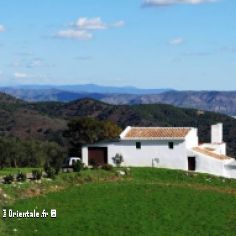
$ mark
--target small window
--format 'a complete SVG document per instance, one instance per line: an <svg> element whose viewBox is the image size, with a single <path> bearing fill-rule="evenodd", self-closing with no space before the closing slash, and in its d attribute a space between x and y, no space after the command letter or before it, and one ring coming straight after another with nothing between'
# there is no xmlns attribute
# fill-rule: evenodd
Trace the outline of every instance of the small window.
<svg viewBox="0 0 236 236"><path fill-rule="evenodd" d="M141 142L136 142L136 149L141 149Z"/></svg>
<svg viewBox="0 0 236 236"><path fill-rule="evenodd" d="M170 142L168 143L169 149L174 149L174 143L173 142Z"/></svg>

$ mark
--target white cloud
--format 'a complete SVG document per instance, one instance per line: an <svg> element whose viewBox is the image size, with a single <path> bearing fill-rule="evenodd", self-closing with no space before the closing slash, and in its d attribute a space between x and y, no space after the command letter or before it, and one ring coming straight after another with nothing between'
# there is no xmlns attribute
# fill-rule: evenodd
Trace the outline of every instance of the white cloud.
<svg viewBox="0 0 236 236"><path fill-rule="evenodd" d="M143 5L148 7L157 6L155 7L167 6L181 4L190 4L195 5L205 3L212 3L218 1L216 0L144 0L144 1Z"/></svg>
<svg viewBox="0 0 236 236"><path fill-rule="evenodd" d="M119 20L121 21L118 21L114 23L113 22L113 27L118 28L122 27L126 24L125 23L123 20Z"/></svg>
<svg viewBox="0 0 236 236"><path fill-rule="evenodd" d="M122 20L109 24L105 22L104 23L100 17L89 18L85 17L79 17L75 22L70 25L71 27L67 29L63 30L60 30L56 35L57 37L64 38L73 39L84 40L88 40L93 38L93 35L94 31L101 30L106 30L110 28L119 28L124 26L125 22Z"/></svg>
<svg viewBox="0 0 236 236"><path fill-rule="evenodd" d="M26 66L31 68L32 67L40 67L44 65L43 61L39 59L34 59L31 63Z"/></svg>
<svg viewBox="0 0 236 236"><path fill-rule="evenodd" d="M0 32L4 32L5 31L5 27L2 25L0 25Z"/></svg>
<svg viewBox="0 0 236 236"><path fill-rule="evenodd" d="M169 41L169 44L172 45L179 45L183 43L184 41L184 39L180 37L176 37L178 38L174 38Z"/></svg>
<svg viewBox="0 0 236 236"><path fill-rule="evenodd" d="M103 22L100 17L90 18L84 17L79 18L74 25L80 29L92 30L96 30L107 29L107 27L106 23Z"/></svg>
<svg viewBox="0 0 236 236"><path fill-rule="evenodd" d="M66 29L68 30L62 30L57 33L57 36L61 38L75 39L84 40L88 40L92 38L93 37L92 33L89 32L84 30L70 29Z"/></svg>
<svg viewBox="0 0 236 236"><path fill-rule="evenodd" d="M33 57L28 57L28 55L27 54L25 59L25 56L19 57L18 56L14 59L12 63L9 64L10 67L21 68L28 68L28 69L40 67L52 67L55 65L44 62L44 59L37 57L31 58ZM15 69L18 70L20 69ZM24 55L23 53L22 55Z"/></svg>
<svg viewBox="0 0 236 236"><path fill-rule="evenodd" d="M33 60L26 64L26 67L29 68L44 67L53 67L53 65L46 63L43 59L39 58L34 58Z"/></svg>
<svg viewBox="0 0 236 236"><path fill-rule="evenodd" d="M21 79L30 77L29 76L29 75L25 73L17 72L15 72L14 75L15 78L20 78Z"/></svg>
<svg viewBox="0 0 236 236"><path fill-rule="evenodd" d="M36 81L40 83L47 83L51 80L49 80L49 75L43 74L36 74L38 75L33 74L29 74L22 72L24 73L20 72L16 72L13 74L13 78L18 81L17 82L17 83L24 84L31 84L35 81Z"/></svg>

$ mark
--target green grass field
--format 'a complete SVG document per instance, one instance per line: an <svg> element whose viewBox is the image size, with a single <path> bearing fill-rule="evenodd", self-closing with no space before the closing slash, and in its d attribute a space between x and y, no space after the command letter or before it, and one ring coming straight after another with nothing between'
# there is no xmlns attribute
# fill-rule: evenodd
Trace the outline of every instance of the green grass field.
<svg viewBox="0 0 236 236"><path fill-rule="evenodd" d="M90 181L83 183L76 177L77 181L70 185L65 189L59 192L55 192L27 199L16 200L10 208L23 211L36 209L40 211L53 209L57 209L57 218L53 219L49 218L45 219L7 219L1 221L1 235L115 235L236 235L236 181L199 174L188 174L185 172L160 169L142 168L136 168L131 170L131 176L124 179L111 180L112 174L108 172L100 171L85 171L79 177L85 179L90 175ZM62 178L71 178L74 176L69 174L67 177L59 177ZM56 180L58 185L61 180ZM103 178L108 174L108 178ZM101 175L101 179L97 178Z"/></svg>
<svg viewBox="0 0 236 236"><path fill-rule="evenodd" d="M25 173L31 173L33 169L38 169L36 168L2 168L4 169L0 169L0 177L5 176L11 174L15 175L20 172Z"/></svg>

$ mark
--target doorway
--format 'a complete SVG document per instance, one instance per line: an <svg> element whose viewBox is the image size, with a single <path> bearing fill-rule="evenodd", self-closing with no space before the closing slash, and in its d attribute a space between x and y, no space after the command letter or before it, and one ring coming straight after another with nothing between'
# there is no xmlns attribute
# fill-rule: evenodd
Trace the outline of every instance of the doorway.
<svg viewBox="0 0 236 236"><path fill-rule="evenodd" d="M195 171L196 169L196 157L192 156L193 157L188 157L188 170L191 171Z"/></svg>
<svg viewBox="0 0 236 236"><path fill-rule="evenodd" d="M107 153L107 147L89 147L88 150L88 161L89 165L98 166L102 165L107 164L107 158L108 160L107 155L108 151Z"/></svg>

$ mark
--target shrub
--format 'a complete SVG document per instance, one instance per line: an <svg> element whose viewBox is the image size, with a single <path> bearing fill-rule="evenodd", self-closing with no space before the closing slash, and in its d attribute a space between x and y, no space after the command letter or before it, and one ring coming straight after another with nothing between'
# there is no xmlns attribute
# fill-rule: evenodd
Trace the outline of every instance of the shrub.
<svg viewBox="0 0 236 236"><path fill-rule="evenodd" d="M83 169L84 170L88 170L90 168L88 166L84 166Z"/></svg>
<svg viewBox="0 0 236 236"><path fill-rule="evenodd" d="M128 167L124 169L124 171L126 175L126 176L131 175L131 169Z"/></svg>
<svg viewBox="0 0 236 236"><path fill-rule="evenodd" d="M72 167L74 172L80 172L84 167L84 162L83 164L81 160L77 160L77 161L73 163Z"/></svg>
<svg viewBox="0 0 236 236"><path fill-rule="evenodd" d="M22 182L26 181L26 174L25 174L21 172L19 172L16 177L16 179L18 182Z"/></svg>
<svg viewBox="0 0 236 236"><path fill-rule="evenodd" d="M4 180L4 184L11 184L14 180L14 176L10 174L8 175L3 178Z"/></svg>
<svg viewBox="0 0 236 236"><path fill-rule="evenodd" d="M42 171L40 170L32 170L32 178L35 180L40 180L42 177Z"/></svg>
<svg viewBox="0 0 236 236"><path fill-rule="evenodd" d="M102 169L109 171L111 171L113 168L113 166L109 164L104 164L102 167Z"/></svg>
<svg viewBox="0 0 236 236"><path fill-rule="evenodd" d="M95 169L97 169L99 165L96 160L92 159L91 159L89 164Z"/></svg>
<svg viewBox="0 0 236 236"><path fill-rule="evenodd" d="M54 179L56 175L56 170L50 166L48 165L47 164L44 168L44 169L46 173L46 177L49 178Z"/></svg>
<svg viewBox="0 0 236 236"><path fill-rule="evenodd" d="M113 157L113 160L116 166L117 164L118 168L124 160L122 155L118 153L114 156L116 157Z"/></svg>

